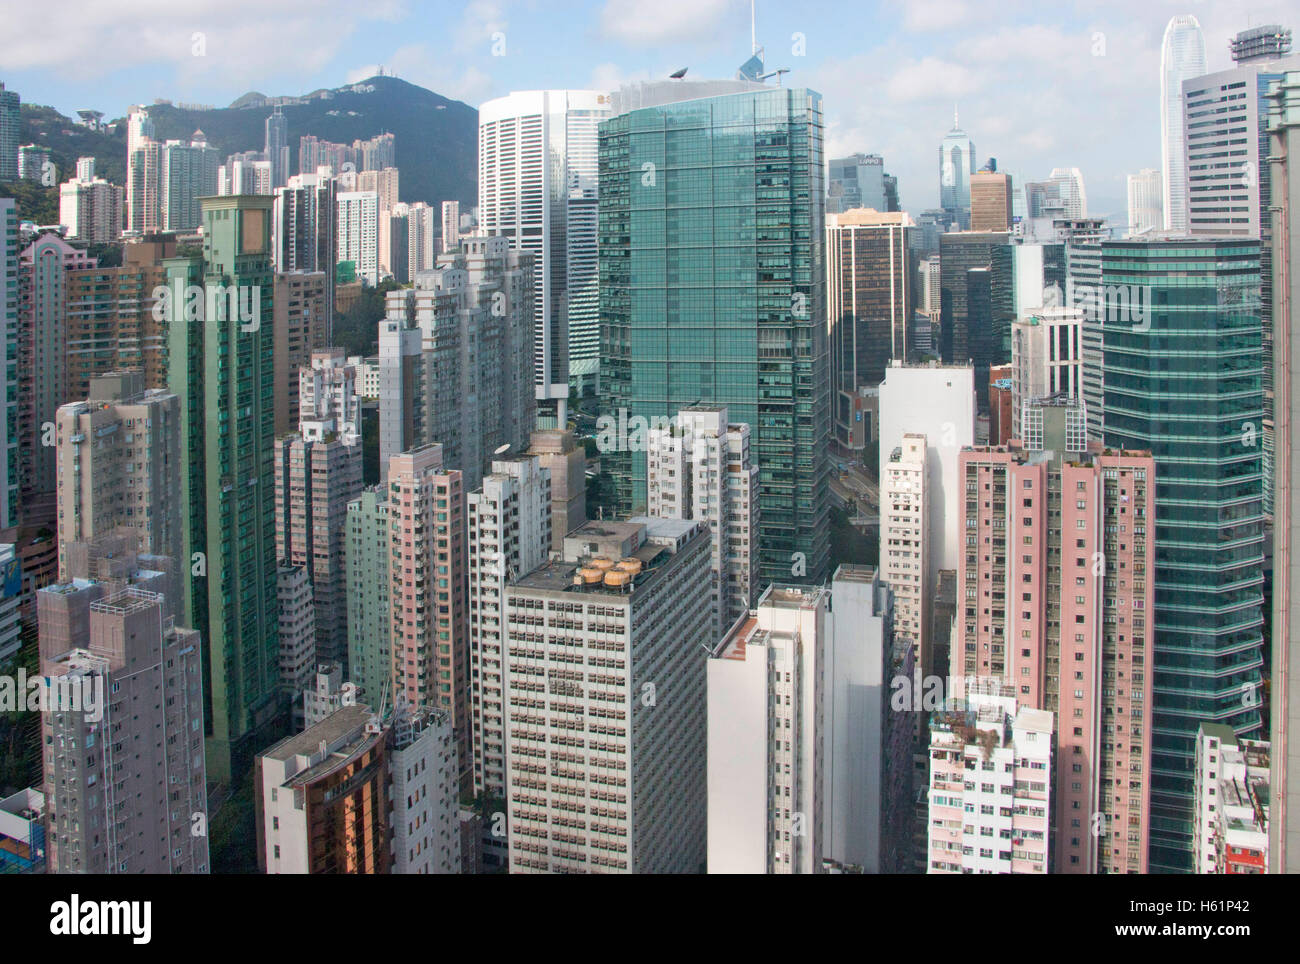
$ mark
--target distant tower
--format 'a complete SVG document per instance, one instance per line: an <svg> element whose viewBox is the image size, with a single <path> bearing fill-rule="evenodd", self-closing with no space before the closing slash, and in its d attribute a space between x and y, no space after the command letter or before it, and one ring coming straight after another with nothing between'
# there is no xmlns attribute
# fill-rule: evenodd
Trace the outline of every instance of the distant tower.
<svg viewBox="0 0 1300 964"><path fill-rule="evenodd" d="M278 107L267 119L265 125L265 158L271 165L272 190L286 186L289 175L289 155L287 119Z"/></svg>
<svg viewBox="0 0 1300 964"><path fill-rule="evenodd" d="M969 223L970 195L970 175L975 169L975 150L973 142L959 126L957 110L954 106L954 127L944 136L940 149L940 206L965 228Z"/></svg>
<svg viewBox="0 0 1300 964"><path fill-rule="evenodd" d="M1183 140L1183 124L1182 81L1203 75L1206 71L1206 53L1203 33L1196 17L1188 15L1172 17L1165 30L1161 58L1161 142L1164 176L1164 228L1168 231L1183 232L1187 231L1186 161Z"/></svg>

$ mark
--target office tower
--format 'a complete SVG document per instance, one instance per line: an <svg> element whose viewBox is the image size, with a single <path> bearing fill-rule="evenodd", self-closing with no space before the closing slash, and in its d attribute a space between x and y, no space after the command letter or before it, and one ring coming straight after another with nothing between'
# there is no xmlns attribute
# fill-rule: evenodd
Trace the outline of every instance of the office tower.
<svg viewBox="0 0 1300 964"><path fill-rule="evenodd" d="M326 277L326 330L331 333L336 309L336 264L338 260L336 226L338 188L336 180L328 173L313 169L313 173L305 173L289 178L287 187L277 190L275 196L273 235L275 270L280 273L319 272Z"/></svg>
<svg viewBox="0 0 1300 964"><path fill-rule="evenodd" d="M734 626L710 654L707 663L708 872L713 873L813 874L822 871L823 839L825 764L823 710L825 704L824 679L828 648L829 592L824 586L809 589L772 584L762 593L756 612Z"/></svg>
<svg viewBox="0 0 1300 964"><path fill-rule="evenodd" d="M1058 762L1055 873L1145 873L1151 816L1149 762L1154 741L1150 716L1154 676L1151 615L1155 604L1155 547L1149 538L1157 524L1154 460L1146 452L1108 452L1086 442L1083 415L1076 402L1060 397L1027 403L1024 418L1026 442L1010 446L964 449L960 461L966 493L962 518L967 543L956 574L959 593L965 589L951 654L951 678L995 677L1010 687L1022 706L1050 710L1063 722L1055 743ZM1124 774L1118 785L1110 777Z"/></svg>
<svg viewBox="0 0 1300 964"><path fill-rule="evenodd" d="M1199 23L1193 15L1173 16L1166 26L1162 43L1161 60L1161 148L1163 164L1163 190L1164 230L1182 234L1188 230L1187 198L1188 192L1183 82L1206 73L1205 41Z"/></svg>
<svg viewBox="0 0 1300 964"><path fill-rule="evenodd" d="M975 384L983 408L986 401L984 390L989 366L1004 362L1003 345L1009 330L1013 308L1013 255L1006 232L949 232L940 237L941 333L938 353L945 362L957 364L970 360L975 364ZM976 299L972 305L972 290Z"/></svg>
<svg viewBox="0 0 1300 964"><path fill-rule="evenodd" d="M1255 59L1245 65L1184 81L1183 90L1186 143L1188 233L1198 236L1233 236L1260 239L1261 317L1263 332L1264 415L1261 434L1264 462L1264 514L1273 514L1272 462L1274 445L1272 281L1272 227L1268 213L1271 194L1270 184L1268 116L1270 87L1283 79L1287 70L1300 70L1300 56L1277 60Z"/></svg>
<svg viewBox="0 0 1300 964"><path fill-rule="evenodd" d="M912 646L916 666L932 667L934 662L929 643L929 608L933 588L931 568L927 480L927 439L925 435L908 433L902 436L901 443L886 454L882 451L882 473L880 477L880 558L881 577L893 590L895 638Z"/></svg>
<svg viewBox="0 0 1300 964"><path fill-rule="evenodd" d="M893 594L879 571L867 566L840 565L831 580L827 644L824 651L823 706L823 816L821 849L824 862L838 869L871 873L905 873L912 829L912 743L917 714L893 706L890 692L900 679L911 682L915 668L911 647L894 638Z"/></svg>
<svg viewBox="0 0 1300 964"><path fill-rule="evenodd" d="M55 489L54 460L51 432L58 406L69 400L67 377L68 322L67 289L69 271L93 267L98 262L83 250L70 245L54 232L40 234L21 254L18 269L18 343L17 347L18 407L17 426L21 449L20 483L25 517L47 519Z"/></svg>
<svg viewBox="0 0 1300 964"><path fill-rule="evenodd" d="M276 272L273 282L273 327L275 399L275 430L277 437L297 430L301 412L300 387L300 368L312 365L315 354L327 348L330 335L329 291L333 277L322 271Z"/></svg>
<svg viewBox="0 0 1300 964"><path fill-rule="evenodd" d="M1012 226L1012 183L1009 174L982 171L972 174L970 178L971 220L970 229L974 231L1009 231Z"/></svg>
<svg viewBox="0 0 1300 964"><path fill-rule="evenodd" d="M940 205L946 216L963 230L970 228L970 210L971 206L970 179L976 169L975 148L972 140L959 126L957 113L954 109L954 126L943 138L939 150Z"/></svg>
<svg viewBox="0 0 1300 964"><path fill-rule="evenodd" d="M384 487L365 488L348 506L345 549L346 603L349 678L356 686L361 697L377 705L386 687L391 688L392 664L390 644L391 630L389 562L390 546L390 525Z"/></svg>
<svg viewBox="0 0 1300 964"><path fill-rule="evenodd" d="M15 180L18 176L18 153L21 125L20 97L16 91L5 90L3 82L0 82L0 181Z"/></svg>
<svg viewBox="0 0 1300 964"><path fill-rule="evenodd" d="M1052 741L1054 714L1018 704L1013 687L983 680L970 688L965 699L935 715L931 723L929 800L928 873L1049 874L1053 780L1063 761L1054 759Z"/></svg>
<svg viewBox="0 0 1300 964"><path fill-rule="evenodd" d="M911 290L914 259L910 241L915 228L907 213L887 214L868 209L827 216L826 237L827 293L830 322L832 383L836 444L846 447L854 426L853 398L861 387L874 387L882 380L891 360L907 361L912 350L908 336L914 309Z"/></svg>
<svg viewBox="0 0 1300 964"><path fill-rule="evenodd" d="M859 208L868 208L883 212L898 210L895 181L893 198L888 197L887 176L883 171L883 159L880 155L856 153L847 157L829 160L828 165L829 170L826 208L827 214L836 214Z"/></svg>
<svg viewBox="0 0 1300 964"><path fill-rule="evenodd" d="M880 425L878 479L886 479L890 457L908 433L926 438L926 526L929 532L926 549L929 562L925 574L928 586L936 586L940 570L956 570L963 540L956 502L959 486L958 464L961 447L975 443L975 402L973 372L969 366L943 366L932 363L917 367L891 366L880 388ZM924 673L929 674L934 668L921 662ZM882 547L881 560L887 559L886 547Z"/></svg>
<svg viewBox="0 0 1300 964"><path fill-rule="evenodd" d="M1270 872L1269 835L1271 799L1270 782L1270 743L1239 738L1231 727L1208 722L1201 724L1197 734L1195 769L1195 830L1193 872L1200 874L1262 874Z"/></svg>
<svg viewBox="0 0 1300 964"><path fill-rule="evenodd" d="M379 196L375 191L340 191L337 196L337 262L352 262L356 277L372 287L377 287L379 280L378 242Z"/></svg>
<svg viewBox="0 0 1300 964"><path fill-rule="evenodd" d="M141 554L167 557L177 569L168 576L178 585L182 547L181 477L179 460L181 427L178 397L167 391L146 389L142 372L128 370L92 379L86 400L60 405L55 419L59 577L64 582L74 577L76 544L90 544L105 536L128 536L128 548ZM171 610L185 620L178 595Z"/></svg>
<svg viewBox="0 0 1300 964"><path fill-rule="evenodd" d="M1081 343L1084 320L1083 310L1072 307L1044 307L1012 323L1011 375L1012 382L1011 429L1014 437L1024 440L1022 415L1028 402L1047 397L1062 396L1083 402Z"/></svg>
<svg viewBox="0 0 1300 964"><path fill-rule="evenodd" d="M589 522L566 537L562 556L507 584L504 605L507 677L503 728L512 740L506 762L511 872L701 873L706 861L706 658L712 614L708 595L697 590L709 580L709 536L703 523L651 518L643 523ZM563 765L552 768L532 762L563 751ZM554 750L586 739L590 752ZM554 689L555 699L539 700L541 686ZM593 819L569 818L588 806Z"/></svg>
<svg viewBox="0 0 1300 964"><path fill-rule="evenodd" d="M757 537L759 524L758 493L759 468L751 458L750 426L729 421L726 406L704 406L682 409L671 426L650 429L646 440L649 516L707 522L712 541L712 598L715 614L712 641L720 639L736 620L749 612L758 591Z"/></svg>
<svg viewBox="0 0 1300 964"><path fill-rule="evenodd" d="M1270 833L1271 873L1287 873L1300 869L1300 780L1291 778L1292 733L1300 732L1300 700L1290 682L1300 675L1300 646L1294 642L1300 632L1300 577L1294 561L1300 548L1300 485L1295 484L1300 463L1296 413L1300 398L1293 384L1294 373L1300 372L1300 341L1291 336L1300 322L1300 302L1293 294L1293 279L1300 278L1300 247L1295 242L1300 206L1300 180L1291 159L1300 157L1300 72L1288 72L1275 86L1270 97L1271 232L1273 316L1275 320L1273 380L1276 424L1274 470L1274 572L1272 620L1271 727L1271 785L1275 788L1271 808Z"/></svg>
<svg viewBox="0 0 1300 964"><path fill-rule="evenodd" d="M305 727L305 695L311 686L317 665L316 630L311 581L307 569L302 565L295 565L282 561L277 569L277 618L279 645L279 681L285 703L289 706L292 731L297 732Z"/></svg>
<svg viewBox="0 0 1300 964"><path fill-rule="evenodd" d="M823 580L828 570L830 363L826 333L821 100L814 91L768 87L748 81L685 81L630 86L614 94L612 116L601 125L601 246L602 392L607 412L650 419L696 404L727 405L731 419L751 425L753 451L760 470L760 576L763 581ZM641 451L602 452L613 477L620 506L631 510L646 504L645 458ZM773 224L756 243L746 224ZM703 142L726 146L700 161ZM668 238L697 239L701 249Z"/></svg>
<svg viewBox="0 0 1300 964"><path fill-rule="evenodd" d="M1079 308L1083 313L1081 340L1082 395L1087 419L1089 440L1102 441L1104 437L1104 413L1103 404L1105 373L1103 368L1102 325L1104 314L1101 279L1101 240L1075 240L1065 244L1066 280L1062 294L1054 291L1043 300L1057 299L1059 304Z"/></svg>
<svg viewBox="0 0 1300 964"><path fill-rule="evenodd" d="M80 695L80 710L65 701L42 714L48 865L53 873L127 873L180 874L209 872L208 835L194 833L195 820L208 820L202 728L204 694L198 632L174 624L167 574L146 567L157 560L131 555L100 559L92 570L111 570L100 579L80 578L43 589L38 593L41 673L50 680L51 693Z"/></svg>
<svg viewBox="0 0 1300 964"><path fill-rule="evenodd" d="M444 467L443 447L435 442L389 458L388 480L390 533L390 600L392 672L391 697L404 696L411 704L436 706L449 711L456 736L462 790L472 786L472 763L468 709L470 659L467 628L465 492L463 472Z"/></svg>
<svg viewBox="0 0 1300 964"><path fill-rule="evenodd" d="M441 207L441 253L447 253L455 249L459 243L459 233L460 211L459 201L443 201Z"/></svg>
<svg viewBox="0 0 1300 964"><path fill-rule="evenodd" d="M285 186L290 175L289 158L288 119L283 114L277 106L265 121L265 161L270 164L270 185L271 191Z"/></svg>
<svg viewBox="0 0 1300 964"><path fill-rule="evenodd" d="M1169 239L1102 242L1105 444L1112 448L1149 450L1155 457L1160 484L1156 501L1155 695L1151 767L1152 781L1151 870L1190 870L1193 742L1198 724L1208 719L1231 726L1243 737L1260 731L1260 700L1249 698L1260 684L1263 562L1262 478L1259 430L1263 409L1259 290L1259 243L1250 239ZM1144 292L1145 310L1134 310L1138 291Z"/></svg>
<svg viewBox="0 0 1300 964"><path fill-rule="evenodd" d="M1059 185L1058 195L1064 211L1064 217L1075 220L1088 218L1087 199L1083 176L1079 168L1054 168L1049 175L1049 181Z"/></svg>
<svg viewBox="0 0 1300 964"><path fill-rule="evenodd" d="M371 725L374 715L366 705L344 706L324 721L278 743L257 755L254 780L257 819L259 870L266 873L390 874L393 862L389 839L389 809L405 802L390 799L386 733L382 725Z"/></svg>
<svg viewBox="0 0 1300 964"><path fill-rule="evenodd" d="M348 650L345 551L347 506L361 494L363 484L360 404L355 391L355 370L346 365L341 348L312 353L311 366L300 369L303 406L296 433L276 439L275 484L276 555L282 565L302 566L310 583L310 594L314 610L315 650L320 659L346 664Z"/></svg>
<svg viewBox="0 0 1300 964"><path fill-rule="evenodd" d="M200 198L216 195L218 152L207 144L205 136L201 130L196 130L188 144L181 141L169 141L161 146L160 193L161 229L170 232L194 230L203 224Z"/></svg>
<svg viewBox="0 0 1300 964"><path fill-rule="evenodd" d="M1031 241L1016 239L1011 247L1012 271L1014 292L1012 310L1012 319L1023 317L1042 307L1065 303L1063 297L1067 282L1067 262L1064 242ZM1002 346L1010 357L1010 331L1008 327L1006 344Z"/></svg>
<svg viewBox="0 0 1300 964"><path fill-rule="evenodd" d="M181 401L185 558L190 565L185 612L202 634L207 660L209 772L225 783L249 764L259 730L279 715L279 696L274 496L274 337L264 319L273 317L270 230L273 198L243 195L203 200L204 244L203 258L174 258L165 263L172 287L201 286L203 300L168 299L168 386ZM189 305L199 308L202 324L194 324Z"/></svg>
<svg viewBox="0 0 1300 964"><path fill-rule="evenodd" d="M473 757L473 793L495 798L505 796L507 746L504 718L507 670L503 660L504 627L501 618L506 583L536 569L548 560L552 537L549 514L552 497L550 474L535 456L493 461L491 474L485 475L480 489L468 495L468 602L470 645L470 705Z"/></svg>
<svg viewBox="0 0 1300 964"><path fill-rule="evenodd" d="M554 427L566 428L570 380L594 390L600 367L599 277L597 252L598 190L598 124L609 115L610 98L602 92L574 90L517 91L482 105L479 115L479 234L506 236L512 249L533 253L533 342L537 400L547 402L546 413L554 409Z"/></svg>
<svg viewBox="0 0 1300 964"><path fill-rule="evenodd" d="M1290 53L1292 44L1292 30L1276 24L1270 24L1239 32L1229 43L1231 54L1235 63L1239 64L1263 60L1271 60L1283 57Z"/></svg>
<svg viewBox="0 0 1300 964"><path fill-rule="evenodd" d="M587 521L586 510L586 451L575 443L573 433L567 430L545 429L532 432L527 454L537 456L542 467L550 471L552 499L550 509L552 538L551 547L553 551L562 551L564 536Z"/></svg>
<svg viewBox="0 0 1300 964"><path fill-rule="evenodd" d="M447 465L464 472L467 487L477 487L489 459L504 445L522 453L534 423L535 400L528 374L531 355L530 290L533 275L526 254L510 249L506 238L467 238L456 253L439 257L437 270L417 275L414 287L389 292L386 299L387 318L380 326L381 403L380 461L411 448L435 441L442 445ZM415 336L407 334L413 330L419 335L419 356L415 355Z"/></svg>
<svg viewBox="0 0 1300 964"><path fill-rule="evenodd" d="M1127 197L1128 227L1125 235L1130 237L1160 230L1163 226L1163 196L1161 171L1157 169L1143 168L1138 174L1127 175Z"/></svg>
<svg viewBox="0 0 1300 964"><path fill-rule="evenodd" d="M99 243L116 241L122 232L123 189L101 178L84 178L79 177L60 184L60 223L68 229L65 237Z"/></svg>
<svg viewBox="0 0 1300 964"><path fill-rule="evenodd" d="M0 369L0 433L0 532L15 528L19 520L20 465L18 411L18 389L20 381L18 372L19 338L19 250L16 202L9 198L0 198L0 342L4 351L4 362Z"/></svg>

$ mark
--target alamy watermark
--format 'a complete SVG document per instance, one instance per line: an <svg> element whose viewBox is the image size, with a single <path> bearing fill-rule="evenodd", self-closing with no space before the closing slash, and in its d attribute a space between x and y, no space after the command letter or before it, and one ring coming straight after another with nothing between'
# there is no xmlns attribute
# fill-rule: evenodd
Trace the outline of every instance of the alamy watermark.
<svg viewBox="0 0 1300 964"><path fill-rule="evenodd" d="M28 677L24 668L19 668L15 676L0 675L0 713L37 712L71 712L84 713L87 722L95 723L102 720L104 711L104 678L98 675L49 677L41 676Z"/></svg>
<svg viewBox="0 0 1300 964"><path fill-rule="evenodd" d="M1132 285L1096 285L1069 281L1064 291L1055 283L1044 287L1042 293L1042 306L1046 308L1057 307L1075 308L1081 311L1087 321L1097 322L1129 323L1138 331L1150 330L1151 288L1146 286Z"/></svg>
<svg viewBox="0 0 1300 964"><path fill-rule="evenodd" d="M177 278L172 285L161 285L154 288L153 319L159 322L172 320L192 322L238 320L241 332L251 333L260 330L261 314L261 289L259 285L183 285Z"/></svg>

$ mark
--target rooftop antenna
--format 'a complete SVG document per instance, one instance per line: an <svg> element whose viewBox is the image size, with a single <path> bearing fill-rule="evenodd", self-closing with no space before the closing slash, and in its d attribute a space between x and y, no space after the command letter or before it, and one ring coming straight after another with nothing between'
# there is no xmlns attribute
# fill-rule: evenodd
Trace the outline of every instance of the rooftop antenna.
<svg viewBox="0 0 1300 964"><path fill-rule="evenodd" d="M756 38L755 0L751 0L751 55L756 54L758 50Z"/></svg>

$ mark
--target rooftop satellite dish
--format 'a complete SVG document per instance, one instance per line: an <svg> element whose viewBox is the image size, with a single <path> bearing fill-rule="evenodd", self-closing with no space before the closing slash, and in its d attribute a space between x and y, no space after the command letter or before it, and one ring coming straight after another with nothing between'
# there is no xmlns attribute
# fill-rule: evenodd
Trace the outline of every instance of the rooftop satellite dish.
<svg viewBox="0 0 1300 964"><path fill-rule="evenodd" d="M670 75L670 79L683 79L687 72L688 68L685 67L671 74Z"/></svg>
<svg viewBox="0 0 1300 964"><path fill-rule="evenodd" d="M510 449L511 445L508 443L499 447L495 450L493 454L498 456L503 454Z"/></svg>

